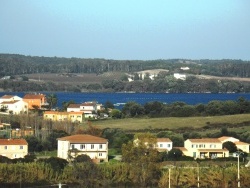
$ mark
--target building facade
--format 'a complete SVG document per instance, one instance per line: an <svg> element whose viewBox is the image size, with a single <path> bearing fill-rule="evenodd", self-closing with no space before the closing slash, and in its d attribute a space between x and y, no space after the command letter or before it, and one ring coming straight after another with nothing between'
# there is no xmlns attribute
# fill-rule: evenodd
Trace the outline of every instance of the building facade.
<svg viewBox="0 0 250 188"><path fill-rule="evenodd" d="M69 160L83 154L88 155L92 160L96 160L100 162L103 161L107 162L108 160L108 140L103 138L85 134L78 134L80 135L75 135L59 138L58 139L58 149L57 156L64 159Z"/></svg>
<svg viewBox="0 0 250 188"><path fill-rule="evenodd" d="M24 156L28 154L28 144L25 139L0 139L0 155L7 157L11 159L18 158L24 158Z"/></svg>

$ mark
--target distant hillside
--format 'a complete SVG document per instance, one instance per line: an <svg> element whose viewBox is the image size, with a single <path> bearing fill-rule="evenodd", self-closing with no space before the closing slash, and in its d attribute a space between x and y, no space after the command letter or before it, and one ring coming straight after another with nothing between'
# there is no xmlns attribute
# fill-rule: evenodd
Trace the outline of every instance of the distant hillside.
<svg viewBox="0 0 250 188"><path fill-rule="evenodd" d="M203 74L216 76L239 77L250 77L250 65L249 61L235 60L230 60L225 59L221 60L195 60L183 59L151 60L146 61L138 60L119 60L97 59L72 58L54 57L46 57L28 56L12 54L0 54L0 77L6 76L26 74L41 73L88 73L101 74L107 72L121 72L132 73L146 70L157 69L164 69L169 70L170 73L179 72L184 72L179 68L184 67L189 67L190 69L185 71L187 73L196 75Z"/></svg>
<svg viewBox="0 0 250 188"><path fill-rule="evenodd" d="M174 93L225 93L229 92L238 93L250 93L250 62L238 60L189 60L179 59L142 61L138 60L133 61L119 60L94 59L72 58L44 57L37 57L9 54L0 54L0 91L56 91L91 92L151 92Z"/></svg>

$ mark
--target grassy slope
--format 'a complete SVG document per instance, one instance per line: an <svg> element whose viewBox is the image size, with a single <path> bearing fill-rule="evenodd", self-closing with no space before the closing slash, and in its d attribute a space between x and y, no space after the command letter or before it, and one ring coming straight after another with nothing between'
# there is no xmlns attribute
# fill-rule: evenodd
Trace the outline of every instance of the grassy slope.
<svg viewBox="0 0 250 188"><path fill-rule="evenodd" d="M109 120L92 122L92 125L94 125L102 129L107 128L120 128L125 130L129 130L152 129L166 129L175 130L183 128L192 127L190 128L198 129L203 127L207 125L209 125L213 126L213 124L237 124L250 121L250 114L241 114L239 115L216 116L210 117L187 117L189 118L180 117L176 118L172 117L168 118L129 118L127 119ZM219 127L217 126L217 128L221 128Z"/></svg>

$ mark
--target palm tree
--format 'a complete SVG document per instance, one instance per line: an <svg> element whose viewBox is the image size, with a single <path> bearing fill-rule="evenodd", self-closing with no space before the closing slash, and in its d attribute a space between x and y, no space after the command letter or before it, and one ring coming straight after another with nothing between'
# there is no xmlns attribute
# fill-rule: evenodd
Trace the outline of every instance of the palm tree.
<svg viewBox="0 0 250 188"><path fill-rule="evenodd" d="M47 97L47 101L49 105L49 107L50 109L55 107L57 104L58 98L57 100L57 95L55 94L49 94Z"/></svg>

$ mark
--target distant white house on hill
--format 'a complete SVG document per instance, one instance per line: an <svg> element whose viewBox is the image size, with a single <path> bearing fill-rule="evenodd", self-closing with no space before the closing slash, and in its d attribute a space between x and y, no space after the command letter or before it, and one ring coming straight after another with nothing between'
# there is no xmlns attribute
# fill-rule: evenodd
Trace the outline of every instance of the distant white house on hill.
<svg viewBox="0 0 250 188"><path fill-rule="evenodd" d="M186 75L185 74L175 73L174 72L174 76L176 79L185 80L186 80Z"/></svg>

